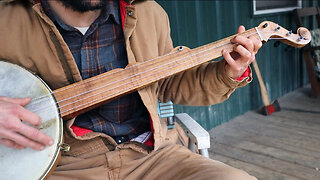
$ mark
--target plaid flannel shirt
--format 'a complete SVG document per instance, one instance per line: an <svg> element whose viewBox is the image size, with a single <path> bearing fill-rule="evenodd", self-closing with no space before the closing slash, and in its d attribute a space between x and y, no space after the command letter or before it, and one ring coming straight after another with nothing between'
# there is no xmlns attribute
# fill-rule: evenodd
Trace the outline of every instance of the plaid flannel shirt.
<svg viewBox="0 0 320 180"><path fill-rule="evenodd" d="M63 37L69 48L75 60L83 79L86 79L111 70L117 68L124 68L128 63L123 34L120 20L119 3L118 1L108 1L107 5L102 10L100 15L88 29L84 35L76 28L65 24L50 8L50 6L46 0L41 0L42 7L51 20L53 21ZM96 132L103 132L115 138L121 136L129 136L129 138L133 138L140 134L150 130L150 125L148 113L138 93L135 92L128 95L121 97L77 117L74 125L92 130Z"/></svg>

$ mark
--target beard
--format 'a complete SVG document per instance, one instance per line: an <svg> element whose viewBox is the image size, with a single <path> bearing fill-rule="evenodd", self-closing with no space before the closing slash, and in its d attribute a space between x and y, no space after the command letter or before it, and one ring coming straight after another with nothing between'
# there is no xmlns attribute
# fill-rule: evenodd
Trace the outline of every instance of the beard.
<svg viewBox="0 0 320 180"><path fill-rule="evenodd" d="M75 11L82 13L89 11L99 10L99 9L103 8L106 4L106 0L71 0L59 0L66 8L70 8Z"/></svg>

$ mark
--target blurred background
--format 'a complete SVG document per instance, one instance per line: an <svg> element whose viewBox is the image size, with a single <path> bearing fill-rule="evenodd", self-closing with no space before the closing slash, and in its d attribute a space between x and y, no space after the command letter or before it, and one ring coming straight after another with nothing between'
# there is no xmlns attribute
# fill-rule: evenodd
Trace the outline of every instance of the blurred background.
<svg viewBox="0 0 320 180"><path fill-rule="evenodd" d="M171 24L171 34L175 46L184 45L193 48L227 37L236 33L239 25L243 25L248 29L258 26L263 21L268 20L277 23L283 27L296 33L297 28L295 20L293 16L293 9L303 7L311 7L320 5L320 0L284 0L274 1L252 0L212 0L208 1L202 0L180 0L160 1L158 2L168 13ZM309 83L309 81L307 73L300 50L274 40L272 40L263 46L256 57L263 78L271 101L304 85ZM205 129L209 130L216 126L248 111L260 107L262 104L258 82L254 72L253 73L253 82L247 86L236 90L227 101L216 105L205 107L191 107L175 105L175 113L186 112L202 125ZM317 26L315 16L310 18L304 19L303 23L305 27L312 29Z"/></svg>

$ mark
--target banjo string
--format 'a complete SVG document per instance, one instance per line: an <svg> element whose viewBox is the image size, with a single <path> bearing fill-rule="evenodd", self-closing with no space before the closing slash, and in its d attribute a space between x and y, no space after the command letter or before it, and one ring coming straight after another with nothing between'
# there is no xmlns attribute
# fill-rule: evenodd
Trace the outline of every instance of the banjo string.
<svg viewBox="0 0 320 180"><path fill-rule="evenodd" d="M197 55L202 54L200 57L208 56L209 55L216 52L220 47L225 46L229 47L237 44L231 44L231 42L227 42L227 43L221 45L206 49L197 53L184 57L163 65L140 73L135 75L124 78L114 82L110 83L98 88L87 91L81 94L76 95L56 102L58 104L62 102L82 95L85 93L91 92L120 82L126 79L131 78L135 76L141 75L145 73L162 67L167 65L174 64L175 62L176 67L182 65L181 63L177 65L176 64L178 61L183 60L189 58L191 58L191 59L183 63L184 64L194 60L191 57ZM73 102L64 105L60 107L60 108L82 101L91 97L96 96L107 91L109 91L113 90L118 87L127 85L129 83L124 83L126 84L122 84L115 87L114 86L110 89L107 89L102 92L91 95L81 99L81 98ZM45 101L48 96L54 95L54 93L52 93L32 99L33 100L33 104L41 103L41 102ZM66 110L62 112L59 113L61 114L70 111L74 109L90 103L91 102L86 102L88 103L78 105L78 106ZM172 54L180 51L175 51L160 57L154 58L145 62L144 63L155 60ZM41 107L37 109L34 109L35 113L43 110L47 108L48 107ZM114 95L118 93L114 93L112 94L101 98L99 99L104 99L110 96L112 97ZM248 37L255 34L258 34L258 32L254 32L246 36ZM269 40L275 39L279 40L280 39L287 39L285 38L269 38ZM132 68L138 65L132 65L134 66L130 66L127 68ZM80 82L79 84L72 86L68 88L74 87L81 84ZM139 78L134 81L137 81L143 78ZM104 76L111 75L111 74L112 73L104 75ZM205 52L210 51L209 54ZM162 71L159 71L155 73L158 73ZM142 77L145 78L149 76L147 76ZM102 78L100 77L99 77L95 79ZM96 80L94 79L93 79L89 81ZM63 89L58 92L64 90L66 89Z"/></svg>
<svg viewBox="0 0 320 180"><path fill-rule="evenodd" d="M112 75L116 72L112 72L105 74L106 75L91 78L86 82L80 82L73 85L69 85L68 88L63 88L59 90L57 90L53 93L49 94L51 95L55 95L54 94L59 92L64 91L73 87L79 86L86 83L90 82L94 80L101 79L99 78L110 76L108 75ZM147 61L127 67L127 69L133 68L139 65L141 65L150 61L153 61L157 59L162 58L169 55L179 52L180 51L174 51L170 53L163 56L157 57ZM34 101L38 100L44 98L49 95L44 95L31 99ZM208 49L201 52L200 53L208 51L212 49L218 48L219 47L215 47ZM66 98L56 103L60 103L64 101L70 99L68 98ZM83 94L78 94L78 95L71 97L70 98L73 98L81 95ZM249 36L254 34L258 34L256 33L252 33L252 34L247 35ZM227 43L225 44L229 44L231 43ZM132 78L130 77L129 77L127 78ZM223 45L225 45L224 43ZM87 93L86 91L85 93Z"/></svg>

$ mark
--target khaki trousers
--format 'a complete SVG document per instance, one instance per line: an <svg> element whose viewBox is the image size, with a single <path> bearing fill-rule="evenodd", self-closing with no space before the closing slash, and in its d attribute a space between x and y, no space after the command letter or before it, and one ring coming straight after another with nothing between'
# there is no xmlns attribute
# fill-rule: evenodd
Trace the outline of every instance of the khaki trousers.
<svg viewBox="0 0 320 180"><path fill-rule="evenodd" d="M256 179L245 172L222 163L202 156L194 153L181 145L172 143L171 137L166 138L167 141L158 150L154 151L142 144L134 142L126 143L121 144L115 147L109 144L106 140L101 137L97 137L93 139L84 141L80 141L69 137L68 141L71 147L71 151L63 155L57 167L49 179L53 180L57 179L62 180L66 179L105 180L119 179L140 180L144 179L148 180L153 179L159 180L182 179L204 179L229 180Z"/></svg>

